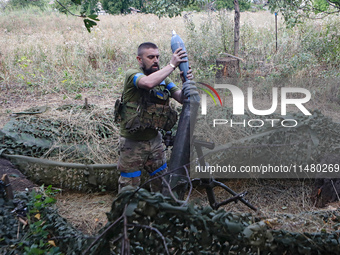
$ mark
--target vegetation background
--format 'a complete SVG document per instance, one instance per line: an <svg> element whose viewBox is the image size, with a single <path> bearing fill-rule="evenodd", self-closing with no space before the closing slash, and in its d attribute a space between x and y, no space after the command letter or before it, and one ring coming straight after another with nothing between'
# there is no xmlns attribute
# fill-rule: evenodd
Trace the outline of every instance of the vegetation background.
<svg viewBox="0 0 340 255"><path fill-rule="evenodd" d="M79 18L61 14L50 5L39 6L39 1L29 2L33 4L17 9L16 0L9 3L12 8L7 7L0 15L0 69L1 103L6 104L13 96L24 97L31 95L39 96L50 94L62 100L66 98L82 99L84 92L101 93L108 90L112 94L121 92L125 69L135 65L135 49L142 41L153 41L158 44L162 54L161 60L162 66L168 63L171 52L169 45L171 33L173 29L182 37L187 46L191 65L195 71L196 81L214 82L216 70L216 59L224 52L231 53L233 48L233 12L222 9L215 11L210 10L202 12L187 11L182 17L168 18L159 18L152 14L125 15L127 14L100 16L100 23L88 33ZM340 42L339 21L338 16L332 16L319 20L308 20L293 27L286 27L279 15L278 50L276 51L274 14L267 11L258 11L241 13L240 51L239 56L245 60L241 65L241 75L268 83L284 78L297 77L313 80L309 89L317 98L329 95L332 101L339 101L338 94L334 94L334 87L317 82L318 78L338 78ZM178 72L171 77L178 82Z"/></svg>

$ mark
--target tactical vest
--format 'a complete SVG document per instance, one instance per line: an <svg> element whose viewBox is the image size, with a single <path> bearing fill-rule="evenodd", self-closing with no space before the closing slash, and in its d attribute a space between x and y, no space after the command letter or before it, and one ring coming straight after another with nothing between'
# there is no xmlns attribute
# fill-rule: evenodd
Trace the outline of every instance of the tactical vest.
<svg viewBox="0 0 340 255"><path fill-rule="evenodd" d="M170 105L169 106L170 92L167 90L159 90L153 89L149 91L141 89L142 95L139 102L128 102L124 103L121 99L116 101L115 110L115 121L125 120L125 128L131 133L148 128L157 129L161 129L166 131L170 131L177 121L178 116L176 111L172 109Z"/></svg>

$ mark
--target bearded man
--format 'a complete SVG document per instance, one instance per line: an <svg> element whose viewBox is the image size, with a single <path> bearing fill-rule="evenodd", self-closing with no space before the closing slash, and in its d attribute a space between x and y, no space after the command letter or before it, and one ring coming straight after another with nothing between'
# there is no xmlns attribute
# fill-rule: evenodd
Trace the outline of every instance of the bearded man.
<svg viewBox="0 0 340 255"><path fill-rule="evenodd" d="M147 171L151 177L164 173L167 168L166 156L161 134L160 130L169 131L173 127L177 120L177 113L171 109L169 103L170 97L181 103L185 98L189 97L190 89L182 91L171 80L168 76L172 73L181 62L185 62L186 52L179 48L173 54L168 64L160 70L159 63L159 48L153 43L149 42L145 42L138 47L137 60L139 64L139 69L131 69L126 72L120 114L121 124L120 129L119 152L118 170L120 171L119 184L119 193L124 186L130 185L136 188L140 185L140 178L143 170ZM162 178L156 178L150 185L151 191L160 191L162 187ZM190 68L187 77L189 81L193 78L192 73ZM184 82L183 74L181 73L182 82Z"/></svg>

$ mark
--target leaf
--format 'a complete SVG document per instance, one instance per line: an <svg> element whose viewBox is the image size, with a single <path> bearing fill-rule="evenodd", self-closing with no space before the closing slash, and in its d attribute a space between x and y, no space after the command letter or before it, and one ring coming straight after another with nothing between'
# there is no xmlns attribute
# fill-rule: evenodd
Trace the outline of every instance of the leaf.
<svg viewBox="0 0 340 255"><path fill-rule="evenodd" d="M34 216L34 217L39 220L40 220L41 216L41 214L39 213Z"/></svg>
<svg viewBox="0 0 340 255"><path fill-rule="evenodd" d="M93 15L88 15L87 18L97 21L101 21L98 19L98 15L92 14Z"/></svg>
<svg viewBox="0 0 340 255"><path fill-rule="evenodd" d="M51 197L47 197L44 201L45 204L54 203L56 202L56 199Z"/></svg>
<svg viewBox="0 0 340 255"><path fill-rule="evenodd" d="M74 4L79 5L81 5L81 0L71 0Z"/></svg>
<svg viewBox="0 0 340 255"><path fill-rule="evenodd" d="M88 19L84 19L84 23L86 28L87 28L88 32L91 32L91 29L92 27L97 25L97 23L93 21Z"/></svg>
<svg viewBox="0 0 340 255"><path fill-rule="evenodd" d="M54 241L53 240L49 240L48 243L53 246L56 247L56 245Z"/></svg>

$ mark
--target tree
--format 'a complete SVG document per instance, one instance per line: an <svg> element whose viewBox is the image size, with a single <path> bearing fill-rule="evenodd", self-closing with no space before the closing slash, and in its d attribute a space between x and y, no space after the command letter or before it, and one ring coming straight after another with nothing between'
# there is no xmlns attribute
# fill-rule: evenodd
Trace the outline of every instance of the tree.
<svg viewBox="0 0 340 255"><path fill-rule="evenodd" d="M233 2L234 4L235 14L234 21L235 25L234 30L234 55L237 56L238 56L239 50L239 43L240 35L239 37L240 31L240 9L239 2L238 0L234 0Z"/></svg>
<svg viewBox="0 0 340 255"><path fill-rule="evenodd" d="M123 0L119 1L111 0L102 0L102 6L104 10L111 14L122 14L130 12L129 8L132 7L133 7L140 10L144 9L145 3L147 1L143 0Z"/></svg>
<svg viewBox="0 0 340 255"><path fill-rule="evenodd" d="M216 6L216 9L220 10L221 9L233 10L234 8L234 0L218 0L214 1L214 2ZM251 6L250 1L251 0L240 0L238 4L239 6L240 11L244 11L249 10Z"/></svg>
<svg viewBox="0 0 340 255"><path fill-rule="evenodd" d="M340 13L340 0L269 0L269 7L272 12L281 12L285 20L288 25L293 26L297 23L301 22L302 18L322 18L328 15Z"/></svg>
<svg viewBox="0 0 340 255"><path fill-rule="evenodd" d="M74 3L70 0L58 0L58 2L56 2L53 4L53 8L57 9L58 11L66 14L69 11L75 14L75 13L79 13L80 7Z"/></svg>

